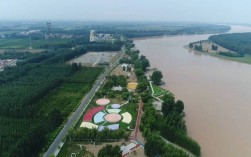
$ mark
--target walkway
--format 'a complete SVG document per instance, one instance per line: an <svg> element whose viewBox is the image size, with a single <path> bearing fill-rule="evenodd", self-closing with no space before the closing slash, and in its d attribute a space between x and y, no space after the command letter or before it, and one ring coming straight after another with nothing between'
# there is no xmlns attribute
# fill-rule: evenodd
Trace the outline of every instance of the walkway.
<svg viewBox="0 0 251 157"><path fill-rule="evenodd" d="M161 102L162 103L163 103L163 99L162 101L159 97L154 96L154 90L152 85L152 81L149 81L152 92L152 94L151 94L153 98L154 98Z"/></svg>
<svg viewBox="0 0 251 157"><path fill-rule="evenodd" d="M138 111L138 116L137 117L135 130L134 139L137 140L138 138L139 127L140 125L142 112L143 104L141 97L140 99Z"/></svg>

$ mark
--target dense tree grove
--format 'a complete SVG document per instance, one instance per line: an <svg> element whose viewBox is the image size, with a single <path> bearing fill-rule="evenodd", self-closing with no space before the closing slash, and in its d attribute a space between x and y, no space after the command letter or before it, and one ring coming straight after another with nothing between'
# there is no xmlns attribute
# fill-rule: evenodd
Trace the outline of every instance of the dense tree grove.
<svg viewBox="0 0 251 157"><path fill-rule="evenodd" d="M107 145L101 149L98 153L98 157L121 157L121 154L120 147L117 145L113 147L112 145Z"/></svg>
<svg viewBox="0 0 251 157"><path fill-rule="evenodd" d="M209 37L209 40L225 48L238 53L241 55L247 54L251 55L251 33L235 33L233 34L226 34L214 35Z"/></svg>
<svg viewBox="0 0 251 157"><path fill-rule="evenodd" d="M221 25L213 25L209 24L203 25L192 25L181 27L177 27L175 28L174 26L166 24L162 25L161 29L158 28L154 29L148 29L147 23L142 25L130 25L133 26L133 27L128 30L124 30L123 27L116 28L116 25L115 28L117 29L112 28L108 29L104 29L100 32L105 33L115 33L122 34L129 38L144 37L159 36L170 35L189 34L194 34L207 33L209 34L226 32L226 31L230 30L230 27L229 26ZM129 27L131 27L130 26L126 26Z"/></svg>
<svg viewBox="0 0 251 157"><path fill-rule="evenodd" d="M110 75L112 76L107 76L107 80L108 80L105 86L106 86L106 89L108 89L114 86L118 86L125 87L127 86L127 81L125 76L121 75L118 76L114 75Z"/></svg>
<svg viewBox="0 0 251 157"><path fill-rule="evenodd" d="M22 156L31 156L37 153L44 144L46 134L52 131L61 124L63 120L72 110L67 109L67 111L61 106L60 110L51 106L47 106L43 112L45 106L39 106L44 103L37 103L38 100L43 99L43 97L62 84L66 81L74 83L80 78L74 80L74 75L68 79L64 80L72 73L71 66L61 65L54 64L56 65L36 65L24 76L4 84L0 85L0 123L1 121L0 130L0 156L12 156L11 153L17 154L21 153L15 151L24 151L25 155ZM92 69L84 75L82 84L88 83L92 83L102 69L98 70L94 73ZM38 139L39 145L31 142ZM17 149L12 149L15 145ZM25 150L25 146L30 149ZM32 136L34 132L35 138ZM20 141L22 138L24 141ZM25 144L24 142L30 142Z"/></svg>
<svg viewBox="0 0 251 157"><path fill-rule="evenodd" d="M104 68L94 68L82 67L76 64L69 65L64 63L73 58L81 55L90 50L98 50L99 48L105 51L112 49L107 42L103 48L95 45L79 47L73 50L67 49L61 49L46 51L36 54L24 53L18 54L14 52L5 53L0 55L0 58L4 59L7 57L14 58L16 57L20 59L16 67L7 68L2 72L0 74L0 131L0 156L12 157L17 156L22 157L37 156L38 154L48 141L48 135L62 124L63 120L69 115L85 93L89 90L91 85L102 70ZM71 93L71 95L56 95L55 89L57 91L66 91L63 93ZM118 79L118 83L124 86L124 78ZM120 50L120 48L115 47L111 50ZM54 97L51 97L51 93L54 93ZM65 99L69 97L70 99Z"/></svg>
<svg viewBox="0 0 251 157"><path fill-rule="evenodd" d="M189 155L188 155L182 151L178 149L177 149L171 145L167 145L159 135L155 133L151 133L153 134L149 134L146 139L147 141L145 145L145 154L150 157L160 156L167 157L189 157Z"/></svg>
<svg viewBox="0 0 251 157"><path fill-rule="evenodd" d="M202 51L202 45L195 45L194 48L196 51Z"/></svg>
<svg viewBox="0 0 251 157"><path fill-rule="evenodd" d="M142 118L142 124L140 128L142 129L143 133L146 138L153 132L160 132L160 135L172 142L175 143L184 148L195 154L196 156L200 156L200 147L197 142L196 142L187 136L186 127L184 117L185 116L183 110L184 110L184 106L183 102L179 100L175 102L175 100L174 96L170 95L166 95L163 99L164 101L162 106L162 110L163 116L159 114L158 115L152 105L144 105L144 114Z"/></svg>

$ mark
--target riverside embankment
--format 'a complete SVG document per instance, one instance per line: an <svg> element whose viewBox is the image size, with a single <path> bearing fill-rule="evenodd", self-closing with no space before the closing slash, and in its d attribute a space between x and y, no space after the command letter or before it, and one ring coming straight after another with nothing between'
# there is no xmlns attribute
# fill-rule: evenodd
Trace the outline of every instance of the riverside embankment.
<svg viewBox="0 0 251 157"><path fill-rule="evenodd" d="M234 157L238 156L245 157L249 157L251 153L251 135L250 137L251 127L250 123L251 115L251 96L251 65L230 61L206 55L185 49L184 46L192 42L206 39L211 35L184 35L168 37L143 39L133 40L140 52L150 60L152 66L157 68L162 71L166 84L164 87L174 93L177 99L183 100L186 105L185 107L186 119L189 133L194 139L198 141L202 148L202 157ZM250 27L234 26L230 32L251 32Z"/></svg>

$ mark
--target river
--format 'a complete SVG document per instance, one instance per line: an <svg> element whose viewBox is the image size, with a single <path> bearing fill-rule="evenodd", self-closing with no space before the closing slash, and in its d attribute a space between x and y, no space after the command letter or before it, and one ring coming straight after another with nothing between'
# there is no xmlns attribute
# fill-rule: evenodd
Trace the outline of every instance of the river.
<svg viewBox="0 0 251 157"><path fill-rule="evenodd" d="M144 39L136 39L134 42L137 48L140 50L141 54L146 56L149 60L152 67L156 67L163 72L163 79L166 83L165 88L173 92L177 99L181 99L185 104L186 121L189 135L197 141L198 141L202 148L202 157L251 157L251 65L226 60L198 53L182 48L192 42L206 39L211 35L181 35L179 36L164 37ZM243 26L232 26L230 32L251 32L251 28Z"/></svg>

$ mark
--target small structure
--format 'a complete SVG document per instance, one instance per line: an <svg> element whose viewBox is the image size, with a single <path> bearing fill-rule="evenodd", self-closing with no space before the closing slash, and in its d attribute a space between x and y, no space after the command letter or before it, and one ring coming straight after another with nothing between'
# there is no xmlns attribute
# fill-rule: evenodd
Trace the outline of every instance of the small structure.
<svg viewBox="0 0 251 157"><path fill-rule="evenodd" d="M114 40L114 39L111 34L97 34L95 30L90 30L90 42L99 41L105 41Z"/></svg>
<svg viewBox="0 0 251 157"><path fill-rule="evenodd" d="M91 30L90 33L90 42L96 41L96 31L95 30Z"/></svg>
<svg viewBox="0 0 251 157"><path fill-rule="evenodd" d="M114 86L114 88L113 86L111 90L116 91L122 91L123 88L120 86Z"/></svg>
<svg viewBox="0 0 251 157"><path fill-rule="evenodd" d="M136 90L136 89L138 85L138 83L134 82L130 82L129 84L128 82L128 86L127 84L128 89L132 90Z"/></svg>
<svg viewBox="0 0 251 157"><path fill-rule="evenodd" d="M158 101L153 101L153 106L156 110L161 111L162 107L162 102Z"/></svg>
<svg viewBox="0 0 251 157"><path fill-rule="evenodd" d="M130 144L126 146L121 146L120 149L122 152L122 157L124 157L128 156L134 151L141 146L139 145L141 144L130 143L132 144Z"/></svg>
<svg viewBox="0 0 251 157"><path fill-rule="evenodd" d="M130 68L131 68L131 64L128 64L125 63L118 65L123 68L127 68L125 69Z"/></svg>

